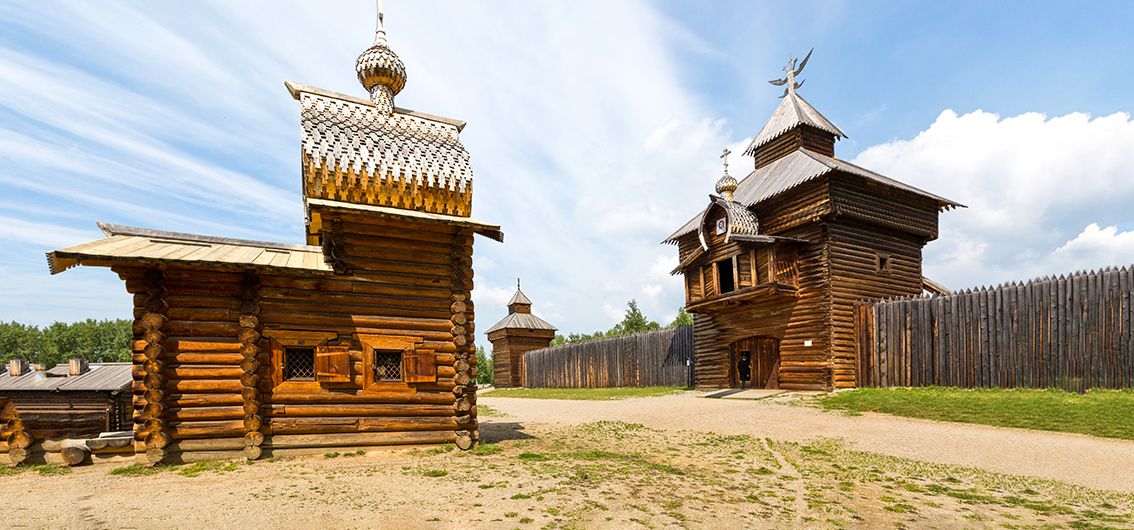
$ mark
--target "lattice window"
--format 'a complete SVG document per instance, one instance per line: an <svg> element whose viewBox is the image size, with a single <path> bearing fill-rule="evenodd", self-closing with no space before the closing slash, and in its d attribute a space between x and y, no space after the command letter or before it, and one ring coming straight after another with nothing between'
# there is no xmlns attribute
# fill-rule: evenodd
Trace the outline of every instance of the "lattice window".
<svg viewBox="0 0 1134 530"><path fill-rule="evenodd" d="M284 380L301 380L313 381L315 378L314 348L287 348L285 352L284 369Z"/></svg>
<svg viewBox="0 0 1134 530"><path fill-rule="evenodd" d="M403 364L402 353L397 351L374 351L374 381L403 381Z"/></svg>

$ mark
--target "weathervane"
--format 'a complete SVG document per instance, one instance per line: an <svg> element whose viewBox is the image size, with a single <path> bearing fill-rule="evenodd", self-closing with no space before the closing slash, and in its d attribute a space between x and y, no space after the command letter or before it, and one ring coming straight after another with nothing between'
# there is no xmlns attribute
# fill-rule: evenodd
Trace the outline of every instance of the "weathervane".
<svg viewBox="0 0 1134 530"><path fill-rule="evenodd" d="M800 75L807 63L813 51L813 47L799 64L796 68L797 59L789 55L788 62L784 69L786 75L783 79L772 80L768 83L777 86L787 85L781 98L787 96L789 92L794 93L794 91L802 86L805 81L795 82L795 78Z"/></svg>

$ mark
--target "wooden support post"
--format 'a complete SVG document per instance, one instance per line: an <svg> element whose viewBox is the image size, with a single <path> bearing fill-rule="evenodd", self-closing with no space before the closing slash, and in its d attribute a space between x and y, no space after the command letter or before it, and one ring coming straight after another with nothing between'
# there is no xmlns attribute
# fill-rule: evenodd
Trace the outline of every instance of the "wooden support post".
<svg viewBox="0 0 1134 530"><path fill-rule="evenodd" d="M262 399L259 389L260 371L265 355L261 344L264 340L261 334L260 307L260 280L257 274L250 272L243 277L241 284L241 315L239 319L238 339L240 343L241 363L242 372L241 379L244 408L244 456L250 460L258 459L262 453L261 447L264 437L261 431L263 427L263 418L261 414Z"/></svg>

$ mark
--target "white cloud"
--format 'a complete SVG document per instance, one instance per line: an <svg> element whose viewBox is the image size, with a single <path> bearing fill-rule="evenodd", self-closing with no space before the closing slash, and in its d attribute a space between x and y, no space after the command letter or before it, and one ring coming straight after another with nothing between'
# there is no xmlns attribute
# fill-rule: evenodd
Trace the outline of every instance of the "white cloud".
<svg viewBox="0 0 1134 530"><path fill-rule="evenodd" d="M1051 255L1052 261L1062 265L1067 269L1078 267L1082 268L1085 263L1091 269L1114 265L1134 265L1134 231L1120 232L1116 226L1101 228L1098 224L1092 223L1073 239L1056 249Z"/></svg>
<svg viewBox="0 0 1134 530"><path fill-rule="evenodd" d="M1134 122L1125 112L1096 118L1080 112L1051 118L1034 112L1006 118L980 110L961 115L946 109L930 127L910 139L895 141L865 149L853 162L970 206L941 214L940 240L927 245L924 273L954 288L1027 279L1036 276L1134 262L1134 255L1128 252L1130 236L1117 228L1131 223L1129 205L1134 203Z"/></svg>

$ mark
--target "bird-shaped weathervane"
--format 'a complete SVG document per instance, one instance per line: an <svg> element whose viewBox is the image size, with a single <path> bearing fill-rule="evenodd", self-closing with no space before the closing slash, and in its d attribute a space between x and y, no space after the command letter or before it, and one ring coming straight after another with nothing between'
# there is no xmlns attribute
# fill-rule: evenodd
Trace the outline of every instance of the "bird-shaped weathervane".
<svg viewBox="0 0 1134 530"><path fill-rule="evenodd" d="M777 86L787 85L781 98L786 97L789 92L793 92L804 84L805 81L795 82L795 78L800 75L807 63L813 51L813 47L796 67L797 59L789 56L788 62L784 69L787 75L783 78L769 81L770 84Z"/></svg>

